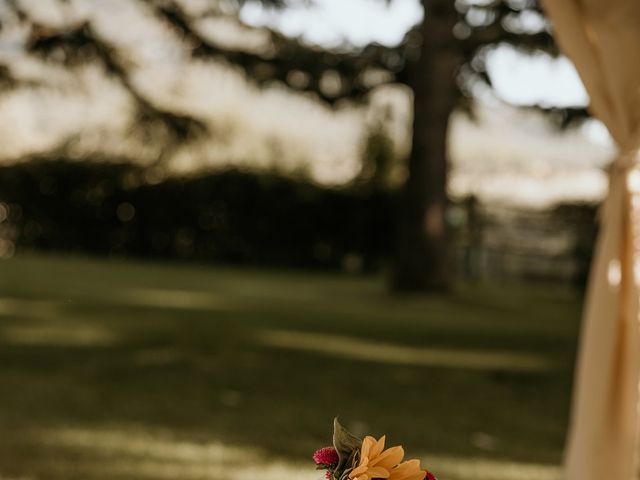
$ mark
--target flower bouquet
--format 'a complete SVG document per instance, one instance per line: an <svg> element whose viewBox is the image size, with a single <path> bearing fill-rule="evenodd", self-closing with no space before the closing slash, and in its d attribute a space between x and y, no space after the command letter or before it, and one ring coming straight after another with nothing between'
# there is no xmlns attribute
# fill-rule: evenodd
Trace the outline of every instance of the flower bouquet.
<svg viewBox="0 0 640 480"><path fill-rule="evenodd" d="M396 446L385 449L385 435L377 440L373 437L367 436L362 440L350 433L336 419L334 421L333 447L325 447L316 451L313 456L317 469L326 470L326 480L375 480L379 479L398 480L436 480L434 476L428 471L421 469L419 459L403 461L404 451L401 446Z"/></svg>

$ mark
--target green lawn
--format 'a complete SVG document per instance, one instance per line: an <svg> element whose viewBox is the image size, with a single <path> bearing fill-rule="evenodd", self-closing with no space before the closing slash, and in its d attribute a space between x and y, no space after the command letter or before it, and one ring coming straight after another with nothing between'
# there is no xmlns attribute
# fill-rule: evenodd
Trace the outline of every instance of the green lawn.
<svg viewBox="0 0 640 480"><path fill-rule="evenodd" d="M579 295L563 287L463 286L448 296L393 298L385 292L383 279L319 274L134 262L121 263L77 258L17 257L0 264L0 480L190 479L316 479L309 453L330 441L332 417L337 414L356 433L386 434L390 443L403 443L409 455L422 457L444 479L515 480L556 478L565 432L580 306Z"/></svg>

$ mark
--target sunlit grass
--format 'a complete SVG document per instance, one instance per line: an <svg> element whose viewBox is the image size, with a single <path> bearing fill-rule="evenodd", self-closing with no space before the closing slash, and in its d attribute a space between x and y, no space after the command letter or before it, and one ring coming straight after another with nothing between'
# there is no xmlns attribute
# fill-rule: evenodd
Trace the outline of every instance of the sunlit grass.
<svg viewBox="0 0 640 480"><path fill-rule="evenodd" d="M257 333L256 338L259 343L276 348L309 352L367 362L414 366L482 370L519 371L538 371L552 369L553 365L542 356L504 351L475 351L466 349L411 347L336 335L266 329Z"/></svg>
<svg viewBox="0 0 640 480"><path fill-rule="evenodd" d="M0 263L0 479L92 480L213 479L317 480L308 456L312 450L329 442L331 418L337 413L354 433L387 434L390 442L403 442L409 455L421 456L445 480L556 480L566 424L579 306L577 294L559 287L460 286L450 296L392 298L385 292L383 279L148 263L123 263L66 258L26 257Z"/></svg>

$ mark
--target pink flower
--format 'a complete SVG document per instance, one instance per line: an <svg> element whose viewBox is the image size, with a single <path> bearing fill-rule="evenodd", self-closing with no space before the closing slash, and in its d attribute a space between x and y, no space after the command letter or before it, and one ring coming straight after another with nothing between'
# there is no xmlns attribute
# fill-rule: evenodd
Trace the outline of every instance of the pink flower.
<svg viewBox="0 0 640 480"><path fill-rule="evenodd" d="M337 452L334 447L325 447L316 451L313 455L313 459L316 465L330 466L337 465L339 461L339 458Z"/></svg>

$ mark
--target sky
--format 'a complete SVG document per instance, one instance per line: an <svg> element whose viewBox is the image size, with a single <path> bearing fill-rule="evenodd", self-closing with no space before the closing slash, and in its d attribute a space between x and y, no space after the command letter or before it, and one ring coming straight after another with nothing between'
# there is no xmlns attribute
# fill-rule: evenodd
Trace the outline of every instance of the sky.
<svg viewBox="0 0 640 480"><path fill-rule="evenodd" d="M255 25L266 24L277 27L283 32L292 36L302 36L312 42L324 45L338 45L344 40L355 45L364 45L374 40L383 44L392 45L400 43L406 31L418 22L422 16L422 10L417 0L397 0L388 5L384 0L315 0L313 8L297 7L290 7L280 12L267 12L256 3L248 3L241 16L245 22Z"/></svg>
<svg viewBox="0 0 640 480"><path fill-rule="evenodd" d="M399 44L405 33L422 18L422 10L418 0L398 0L388 3L383 0L315 0L312 7L290 7L281 11L266 10L257 3L248 3L242 12L242 20L254 26L269 25L291 36L301 36L307 41L325 46L336 46L346 42L360 47L374 41L387 45ZM583 106L587 104L588 97L572 64L565 58L554 60L545 55L523 56L510 47L502 47L490 55L488 66L498 96L509 103L526 105L537 104L560 106Z"/></svg>

